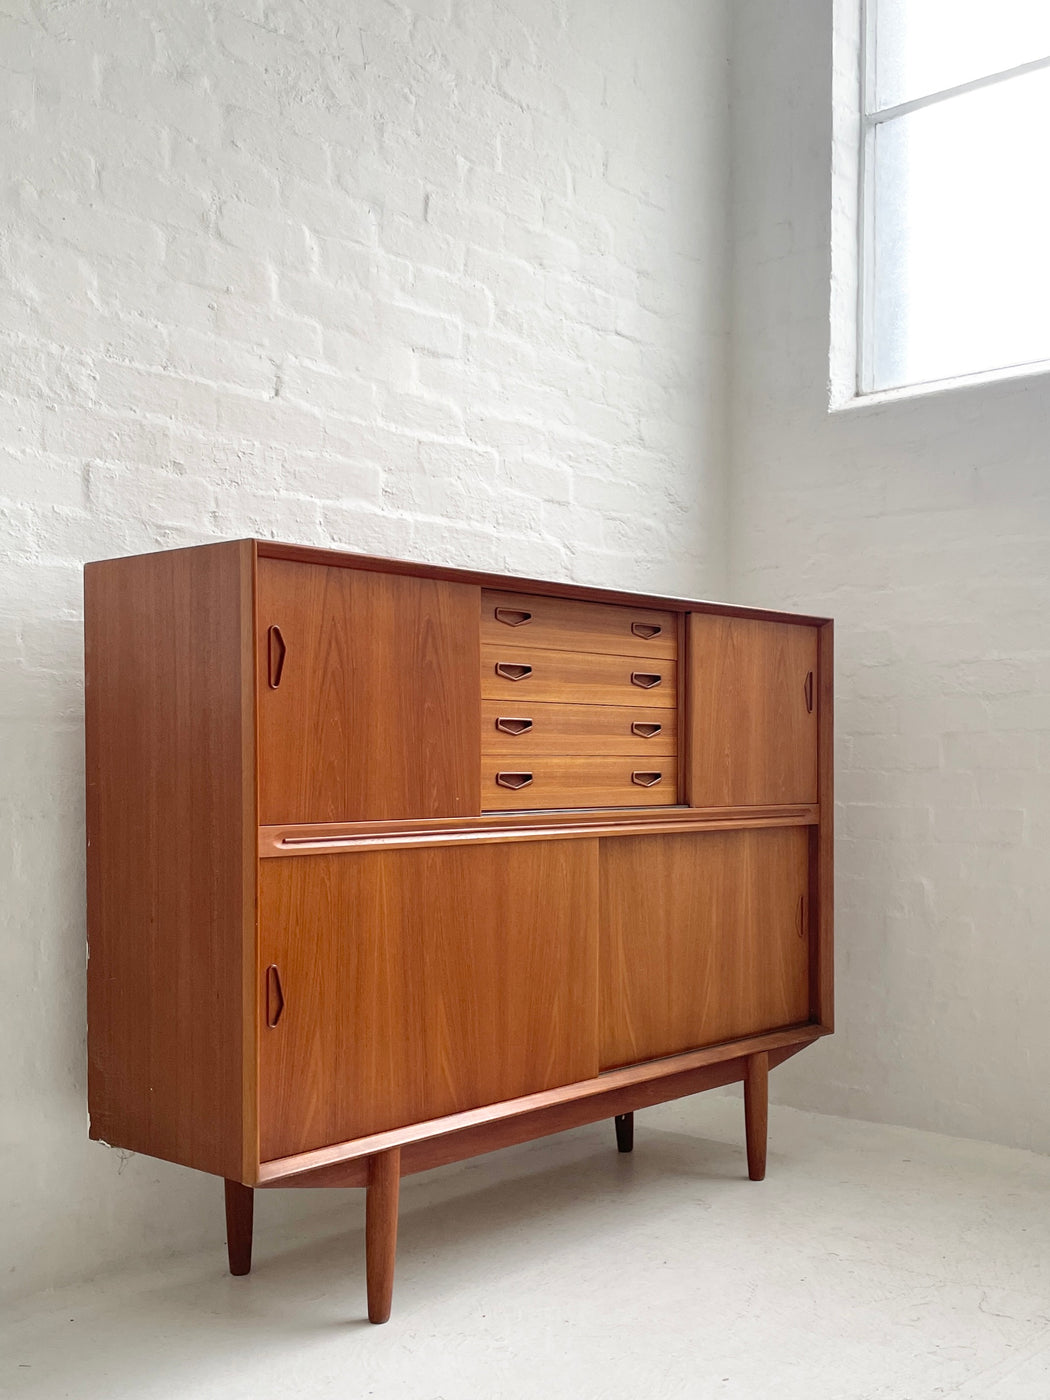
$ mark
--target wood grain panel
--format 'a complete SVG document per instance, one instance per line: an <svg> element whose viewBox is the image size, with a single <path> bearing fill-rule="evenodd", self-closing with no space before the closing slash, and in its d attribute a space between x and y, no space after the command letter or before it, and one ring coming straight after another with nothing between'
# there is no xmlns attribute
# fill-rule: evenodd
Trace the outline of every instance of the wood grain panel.
<svg viewBox="0 0 1050 1400"><path fill-rule="evenodd" d="M691 613L688 622L688 665L689 685L687 798L691 805L701 806L815 802L817 798L817 727L821 689L817 675L817 630L812 627Z"/></svg>
<svg viewBox="0 0 1050 1400"><path fill-rule="evenodd" d="M624 1065L810 1020L808 912L809 844L805 827L604 840L600 848L600 1028L602 1068Z"/></svg>
<svg viewBox="0 0 1050 1400"><path fill-rule="evenodd" d="M486 757L482 766L481 804L485 811L616 806L653 807L673 805L677 800L677 764L674 756L660 758L648 754L617 758L529 756L520 754L511 759ZM507 786L528 777L528 783L519 787Z"/></svg>
<svg viewBox="0 0 1050 1400"><path fill-rule="evenodd" d="M271 963L279 969L285 1007L274 1030L263 1025L260 1044L261 1136L264 1157L278 1157L590 1077L597 1072L597 844L591 841L359 853L265 861L260 868L261 973Z"/></svg>
<svg viewBox="0 0 1050 1400"><path fill-rule="evenodd" d="M85 571L88 942L88 1088L92 1138L238 1180L255 1169L254 1059L244 1053L244 1036L254 1046L254 996L243 1002L245 957L251 964L249 987L254 987L255 810L252 711L251 593L252 545L244 541L89 564Z"/></svg>
<svg viewBox="0 0 1050 1400"><path fill-rule="evenodd" d="M522 707L496 700L484 700L482 704L482 753L512 757L526 748L533 754L560 755L631 755L641 751L650 756L674 755L677 750L677 711L664 708L570 705L530 703ZM521 733L508 732L521 727Z"/></svg>
<svg viewBox="0 0 1050 1400"><path fill-rule="evenodd" d="M259 675L260 812L262 822L370 820L477 814L480 730L477 675L479 590L468 585L263 559L258 568L257 645ZM271 633L278 626L281 668L278 687L269 684Z"/></svg>
<svg viewBox="0 0 1050 1400"><path fill-rule="evenodd" d="M502 646L509 642L513 645L637 656L644 658L675 658L677 654L677 614L638 606L624 607L569 598L557 598L486 589L482 593L481 642Z"/></svg>
<svg viewBox="0 0 1050 1400"><path fill-rule="evenodd" d="M520 646L483 644L481 660L481 697L517 706L535 701L585 705L642 706L651 709L674 709L677 704L677 663L668 659L648 660L637 657L549 650ZM529 666L532 672L520 679L511 679L496 669L500 667ZM647 677L657 678L653 686L643 683Z"/></svg>

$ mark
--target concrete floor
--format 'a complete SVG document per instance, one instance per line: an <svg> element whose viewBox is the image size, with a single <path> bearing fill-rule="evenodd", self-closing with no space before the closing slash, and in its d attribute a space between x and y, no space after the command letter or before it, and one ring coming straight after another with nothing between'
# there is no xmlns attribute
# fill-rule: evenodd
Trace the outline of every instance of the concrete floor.
<svg viewBox="0 0 1050 1400"><path fill-rule="evenodd" d="M391 1323L375 1329L363 1321L363 1194L349 1191L309 1238L266 1227L267 1201L258 1210L255 1273L239 1281L226 1276L221 1249L36 1297L10 1311L0 1329L0 1393L30 1400L269 1400L273 1397L487 1400L664 1400L926 1400L933 1397L1039 1400L1050 1398L1050 1159L996 1147L773 1108L768 1180L760 1185L745 1180L741 1102L711 1095L638 1114L634 1156L617 1155L609 1122L409 1180L404 1186L398 1275Z"/></svg>

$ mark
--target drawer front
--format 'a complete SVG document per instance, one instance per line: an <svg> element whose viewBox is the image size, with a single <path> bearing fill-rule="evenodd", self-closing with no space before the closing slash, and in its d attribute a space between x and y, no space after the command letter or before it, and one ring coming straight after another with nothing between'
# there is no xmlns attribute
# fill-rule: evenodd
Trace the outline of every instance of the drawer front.
<svg viewBox="0 0 1050 1400"><path fill-rule="evenodd" d="M507 758L485 757L482 767L482 807L485 811L566 808L668 806L677 802L677 759L673 757L655 758L650 755L636 755L619 758L546 756Z"/></svg>
<svg viewBox="0 0 1050 1400"><path fill-rule="evenodd" d="M521 754L578 756L599 754L607 756L636 755L643 751L647 758L673 756L677 751L677 713L673 710L642 706L636 707L534 703L515 704L513 695L504 700L482 701L482 753L502 755L516 762Z"/></svg>
<svg viewBox="0 0 1050 1400"><path fill-rule="evenodd" d="M677 655L677 613L491 590L482 590L482 642L497 645L638 656L644 658L674 659Z"/></svg>
<svg viewBox="0 0 1050 1400"><path fill-rule="evenodd" d="M514 704L515 710L531 701L590 705L643 706L649 709L675 709L677 702L677 663L673 660L548 650L486 643L482 645L481 698Z"/></svg>

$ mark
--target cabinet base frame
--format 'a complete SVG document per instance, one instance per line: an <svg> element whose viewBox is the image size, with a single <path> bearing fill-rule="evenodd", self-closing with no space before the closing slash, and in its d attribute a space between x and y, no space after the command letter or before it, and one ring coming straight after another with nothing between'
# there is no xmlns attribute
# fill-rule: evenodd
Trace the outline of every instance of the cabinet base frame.
<svg viewBox="0 0 1050 1400"><path fill-rule="evenodd" d="M822 1025L808 1024L602 1073L596 1078L497 1104L262 1163L254 1179L244 1183L264 1188L283 1187L366 1186L368 1158L395 1145L402 1148L401 1172L407 1175L642 1108L744 1080L747 1057L766 1050L771 1069L828 1032Z"/></svg>
<svg viewBox="0 0 1050 1400"><path fill-rule="evenodd" d="M366 1267L369 1321L382 1324L390 1317L397 1233L400 1177L610 1117L614 1119L619 1151L632 1150L634 1110L737 1082L743 1082L748 1169L751 1180L762 1180L765 1174L769 1069L779 1065L824 1033L821 1027L812 1026L751 1039L713 1052L697 1052L634 1070L654 1069L718 1052L725 1058L689 1066L630 1083L617 1083L604 1090L400 1143L390 1142L376 1150L257 1181L259 1188L366 1188ZM226 1195L230 1272L242 1275L250 1270L252 1231L252 1188L227 1180ZM395 1133L360 1141L372 1144ZM633 1071L613 1072L610 1078Z"/></svg>

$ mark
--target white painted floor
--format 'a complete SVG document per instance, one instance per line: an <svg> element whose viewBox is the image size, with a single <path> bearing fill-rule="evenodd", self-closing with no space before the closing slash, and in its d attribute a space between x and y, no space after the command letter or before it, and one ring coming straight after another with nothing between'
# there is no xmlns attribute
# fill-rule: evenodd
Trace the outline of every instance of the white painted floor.
<svg viewBox="0 0 1050 1400"><path fill-rule="evenodd" d="M238 1281L225 1274L222 1249L39 1296L9 1313L0 1329L0 1392L29 1400L268 1400L287 1397L399 1400L559 1400L664 1400L926 1400L933 1397L1039 1400L1050 1398L1050 1158L905 1130L772 1109L768 1179L759 1185L745 1179L741 1102L710 1095L638 1114L634 1155L617 1155L611 1122L406 1181L393 1320L381 1328L364 1322L362 1192L332 1193L337 1209L309 1239L269 1230L260 1205L254 1274Z"/></svg>

